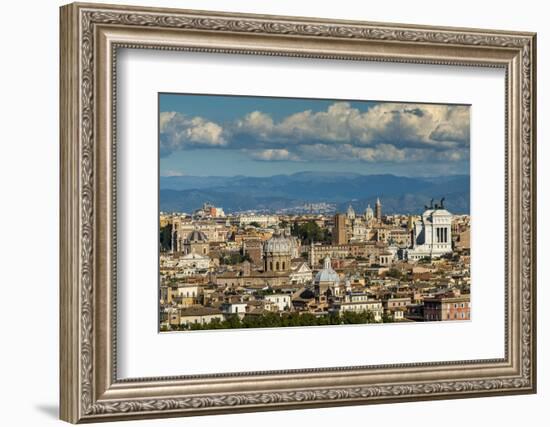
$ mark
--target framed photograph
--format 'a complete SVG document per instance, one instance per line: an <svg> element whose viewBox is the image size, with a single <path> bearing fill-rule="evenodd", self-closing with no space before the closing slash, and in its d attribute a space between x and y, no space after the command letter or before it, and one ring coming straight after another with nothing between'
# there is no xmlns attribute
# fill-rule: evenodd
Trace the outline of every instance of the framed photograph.
<svg viewBox="0 0 550 427"><path fill-rule="evenodd" d="M73 4L61 7L60 133L61 137L61 217L60 350L61 418L72 423L471 397L536 392L536 215L535 151L536 36L529 33L88 4Z"/></svg>

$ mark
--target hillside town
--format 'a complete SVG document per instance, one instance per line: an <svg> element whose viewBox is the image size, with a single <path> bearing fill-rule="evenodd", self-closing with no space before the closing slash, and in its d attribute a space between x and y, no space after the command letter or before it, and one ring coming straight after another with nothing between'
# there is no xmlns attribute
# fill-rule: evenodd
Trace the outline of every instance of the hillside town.
<svg viewBox="0 0 550 427"><path fill-rule="evenodd" d="M168 331L377 323L470 320L470 215L454 215L445 208L443 199L424 206L422 215L383 214L382 200L377 199L373 209L369 204L364 212L356 212L351 204L344 213L278 213L270 214L250 212L226 214L222 208L206 203L199 209L189 213L160 213L160 255L160 331Z"/></svg>

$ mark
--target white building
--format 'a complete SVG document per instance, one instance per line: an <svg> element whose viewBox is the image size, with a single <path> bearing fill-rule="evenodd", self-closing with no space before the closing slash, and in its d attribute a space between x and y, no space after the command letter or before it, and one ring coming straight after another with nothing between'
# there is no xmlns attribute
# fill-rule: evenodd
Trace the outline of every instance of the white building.
<svg viewBox="0 0 550 427"><path fill-rule="evenodd" d="M210 258L207 256L195 253L189 253L179 258L177 265L178 268L185 269L208 270L210 266Z"/></svg>
<svg viewBox="0 0 550 427"><path fill-rule="evenodd" d="M436 205L435 208L428 208L422 215L420 219L415 222L413 229L413 243L412 248L404 251L404 258L413 261L428 257L431 258L438 258L445 254L452 252L452 246L451 227L453 216L451 213L442 207Z"/></svg>
<svg viewBox="0 0 550 427"><path fill-rule="evenodd" d="M344 300L346 302L363 302L370 301L373 299L372 298L369 294L365 293L354 293L346 289L346 293ZM346 288L347 288L347 282L346 284Z"/></svg>
<svg viewBox="0 0 550 427"><path fill-rule="evenodd" d="M220 308L222 312L226 315L238 315L241 320L245 317L247 303L245 302L235 302L231 303L223 303Z"/></svg>
<svg viewBox="0 0 550 427"><path fill-rule="evenodd" d="M257 215L252 214L248 215L241 215L239 218L239 222L240 226L249 225L247 224L256 223L263 227L276 226L279 222L278 216L272 215Z"/></svg>
<svg viewBox="0 0 550 427"><path fill-rule="evenodd" d="M196 298L202 295L202 288L203 287L198 284L190 284L187 283L183 284L179 284L177 288L177 294L183 298Z"/></svg>
<svg viewBox="0 0 550 427"><path fill-rule="evenodd" d="M279 294L265 295L265 300L276 306L278 309L278 311L284 311L290 309L291 305L291 295L278 293Z"/></svg>
<svg viewBox="0 0 550 427"><path fill-rule="evenodd" d="M313 278L313 272L305 261L300 263L292 264L291 271L289 277L289 281L294 284L303 284L310 283Z"/></svg>
<svg viewBox="0 0 550 427"><path fill-rule="evenodd" d="M201 275L203 276L207 275L210 270L211 264L211 259L207 256L195 253L190 253L179 258L175 266L177 267L177 271L174 275L175 278L185 278L191 276Z"/></svg>
<svg viewBox="0 0 550 427"><path fill-rule="evenodd" d="M372 313L376 322L380 322L382 319L383 309L382 302L375 300L366 300L362 301L361 300L357 301L349 302L344 302L340 303L339 308L340 315L347 311L356 312L362 312L366 311Z"/></svg>
<svg viewBox="0 0 550 427"><path fill-rule="evenodd" d="M353 222L352 231L352 235L350 241L353 242L364 242L368 240L369 230L364 221L358 218Z"/></svg>

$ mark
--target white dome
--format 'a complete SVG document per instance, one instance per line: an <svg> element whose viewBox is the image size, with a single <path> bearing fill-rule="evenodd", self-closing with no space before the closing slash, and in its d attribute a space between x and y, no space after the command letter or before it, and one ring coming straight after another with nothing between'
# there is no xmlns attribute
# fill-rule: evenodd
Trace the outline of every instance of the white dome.
<svg viewBox="0 0 550 427"><path fill-rule="evenodd" d="M314 280L315 284L319 284L321 282L331 282L338 286L340 280L338 274L332 269L330 260L329 256L324 259L324 267L316 275Z"/></svg>

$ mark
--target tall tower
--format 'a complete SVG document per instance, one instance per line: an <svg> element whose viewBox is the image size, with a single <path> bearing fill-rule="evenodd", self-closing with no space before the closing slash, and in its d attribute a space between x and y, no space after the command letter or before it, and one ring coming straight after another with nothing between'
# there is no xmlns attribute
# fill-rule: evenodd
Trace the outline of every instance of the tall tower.
<svg viewBox="0 0 550 427"><path fill-rule="evenodd" d="M333 239L333 243L336 245L340 245L348 243L346 236L346 214L336 214L334 218Z"/></svg>
<svg viewBox="0 0 550 427"><path fill-rule="evenodd" d="M177 246L177 234L175 225L173 221L172 221L170 225L171 238L170 249L170 253L173 253L177 251L176 244Z"/></svg>
<svg viewBox="0 0 550 427"><path fill-rule="evenodd" d="M309 253L309 264L311 268L314 268L315 264L315 258L314 245L313 238L311 241Z"/></svg>
<svg viewBox="0 0 550 427"><path fill-rule="evenodd" d="M382 205L379 198L377 198L375 206L375 216L377 220L377 221L381 221L382 217Z"/></svg>

